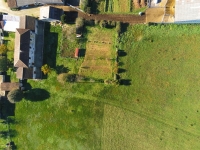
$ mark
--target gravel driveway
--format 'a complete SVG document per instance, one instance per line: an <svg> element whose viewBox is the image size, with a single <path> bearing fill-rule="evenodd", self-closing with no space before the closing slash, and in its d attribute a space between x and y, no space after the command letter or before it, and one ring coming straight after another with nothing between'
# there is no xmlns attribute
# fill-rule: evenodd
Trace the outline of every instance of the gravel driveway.
<svg viewBox="0 0 200 150"><path fill-rule="evenodd" d="M10 10L10 9L7 4L7 3L4 2L4 0L0 0L0 12L4 12L9 14L10 15L15 15L20 16L27 15L31 16L38 17L39 15L40 10L39 7L33 8L24 9L19 11L14 11Z"/></svg>

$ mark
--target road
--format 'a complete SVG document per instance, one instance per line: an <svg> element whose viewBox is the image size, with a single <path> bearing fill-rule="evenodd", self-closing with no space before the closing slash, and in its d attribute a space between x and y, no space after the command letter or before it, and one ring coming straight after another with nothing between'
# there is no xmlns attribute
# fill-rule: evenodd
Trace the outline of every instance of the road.
<svg viewBox="0 0 200 150"><path fill-rule="evenodd" d="M104 14L90 15L86 14L81 11L80 12L77 8L75 9L73 8L71 9L78 12L78 16L86 19L87 20L92 20L90 19L97 20L103 20L118 21L126 23L135 24L145 23L145 20L146 16L130 15L111 14ZM0 0L0 12L4 12L9 14L10 15L15 15L20 16L27 15L37 17L39 17L40 9L40 7L33 8L23 9L19 11L14 11L10 10L10 9L4 1L5 0ZM66 7L66 9L69 9L69 6L61 6L57 6L65 10L65 8Z"/></svg>
<svg viewBox="0 0 200 150"><path fill-rule="evenodd" d="M40 11L39 7L33 8L25 9L18 11L14 11L10 10L10 9L7 4L7 3L4 2L4 0L0 0L0 12L4 12L9 14L10 15L16 15L20 16L27 15L31 16L38 17L40 12L39 9Z"/></svg>

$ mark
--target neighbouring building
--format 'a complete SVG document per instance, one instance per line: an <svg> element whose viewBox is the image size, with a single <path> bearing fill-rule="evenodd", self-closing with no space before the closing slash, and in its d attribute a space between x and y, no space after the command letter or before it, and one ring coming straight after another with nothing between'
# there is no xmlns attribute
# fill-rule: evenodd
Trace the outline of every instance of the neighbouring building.
<svg viewBox="0 0 200 150"><path fill-rule="evenodd" d="M17 69L16 73L16 77L19 79L41 79L42 77L41 67L43 63L43 54L44 34L44 22L39 20L36 20L35 22L35 26L34 30L21 28L17 28L15 34L15 41L14 60L14 67L18 68Z"/></svg>
<svg viewBox="0 0 200 150"><path fill-rule="evenodd" d="M29 16L19 16L7 15L3 15L2 22L3 22L2 27L3 25L3 30L6 31L15 32L16 30L16 28L30 29L33 30L35 29L35 22L36 18Z"/></svg>
<svg viewBox="0 0 200 150"><path fill-rule="evenodd" d="M6 92L8 92L15 89L19 89L20 87L20 83L14 82L5 82L5 76L7 75L0 75L0 98L2 96L6 96Z"/></svg>
<svg viewBox="0 0 200 150"><path fill-rule="evenodd" d="M64 5L64 2L62 2L66 0L7 0L8 6L8 7L13 8L23 7L27 5L33 5L37 3L43 4L44 6L44 4L57 5Z"/></svg>
<svg viewBox="0 0 200 150"><path fill-rule="evenodd" d="M175 4L175 23L200 23L200 1L198 0L174 0L176 1Z"/></svg>
<svg viewBox="0 0 200 150"><path fill-rule="evenodd" d="M40 20L51 22L52 21L60 21L61 19L62 14L63 16L63 10L59 8L57 8L50 6L44 6L40 8Z"/></svg>

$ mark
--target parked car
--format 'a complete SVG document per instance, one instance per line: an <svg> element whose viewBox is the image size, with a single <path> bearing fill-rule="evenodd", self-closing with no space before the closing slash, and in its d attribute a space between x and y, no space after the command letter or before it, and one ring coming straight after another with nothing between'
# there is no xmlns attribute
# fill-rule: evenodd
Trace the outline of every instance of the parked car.
<svg viewBox="0 0 200 150"><path fill-rule="evenodd" d="M139 12L139 14L140 16L145 15L145 12Z"/></svg>

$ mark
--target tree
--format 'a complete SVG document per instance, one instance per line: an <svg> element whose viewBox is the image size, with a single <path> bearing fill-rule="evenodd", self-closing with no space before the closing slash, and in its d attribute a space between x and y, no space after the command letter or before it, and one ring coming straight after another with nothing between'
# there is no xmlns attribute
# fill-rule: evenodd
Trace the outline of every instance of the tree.
<svg viewBox="0 0 200 150"><path fill-rule="evenodd" d="M67 80L67 73L62 73L58 75L57 78L58 82L62 83L63 85Z"/></svg>
<svg viewBox="0 0 200 150"><path fill-rule="evenodd" d="M101 20L99 24L101 28L103 28L107 27L107 21L103 20Z"/></svg>
<svg viewBox="0 0 200 150"><path fill-rule="evenodd" d="M61 22L62 24L66 23L67 16L64 14L61 16Z"/></svg>
<svg viewBox="0 0 200 150"><path fill-rule="evenodd" d="M41 70L44 74L45 75L51 72L52 69L46 64L42 66L41 69Z"/></svg>
<svg viewBox="0 0 200 150"><path fill-rule="evenodd" d="M12 103L18 102L22 100L23 96L23 92L22 91L18 89L13 89L15 90L10 91L7 96L8 100Z"/></svg>
<svg viewBox="0 0 200 150"><path fill-rule="evenodd" d="M0 45L0 52L1 56L2 54L6 54L7 50L7 48L5 44L1 44L3 45Z"/></svg>
<svg viewBox="0 0 200 150"><path fill-rule="evenodd" d="M7 69L7 58L4 56L0 56L0 72L5 72Z"/></svg>
<svg viewBox="0 0 200 150"><path fill-rule="evenodd" d="M85 12L87 12L88 0L81 0L80 4L80 8Z"/></svg>
<svg viewBox="0 0 200 150"><path fill-rule="evenodd" d="M116 25L116 30L118 34L121 33L121 22L117 22Z"/></svg>
<svg viewBox="0 0 200 150"><path fill-rule="evenodd" d="M82 28L84 24L84 22L83 18L79 17L77 18L76 19L76 28Z"/></svg>

